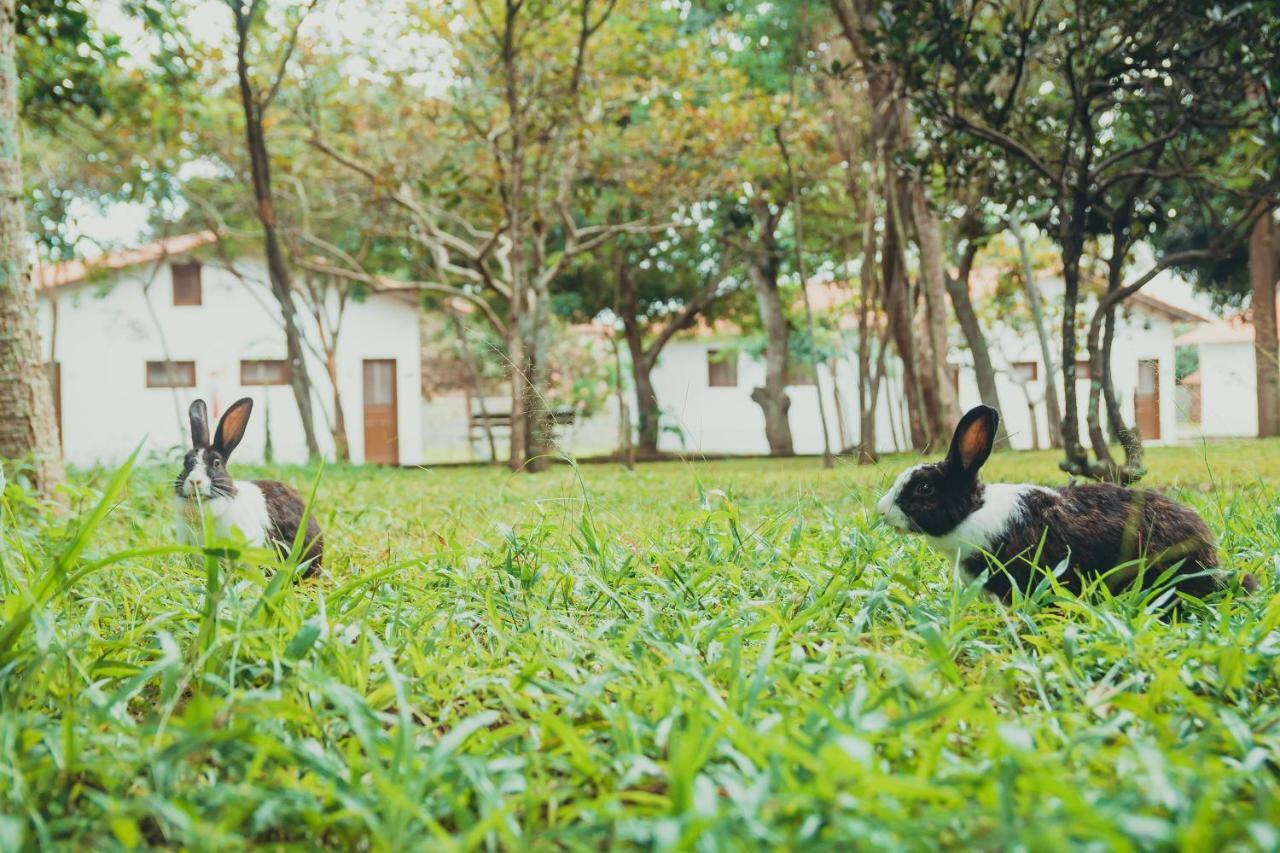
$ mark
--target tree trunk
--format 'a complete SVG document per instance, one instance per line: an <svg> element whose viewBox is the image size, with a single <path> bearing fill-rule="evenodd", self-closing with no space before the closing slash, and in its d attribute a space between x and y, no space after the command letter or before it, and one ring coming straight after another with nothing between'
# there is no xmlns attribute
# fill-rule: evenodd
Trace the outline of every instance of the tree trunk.
<svg viewBox="0 0 1280 853"><path fill-rule="evenodd" d="M490 455L489 462L497 462L496 440L484 397L484 389L482 385L480 370L476 363L461 319L455 310L447 310L448 314L460 347L464 366L467 372L469 384L476 398ZM467 417L469 421L472 414L468 405Z"/></svg>
<svg viewBox="0 0 1280 853"><path fill-rule="evenodd" d="M332 399L334 410L334 418L332 430L335 452L335 460L342 462L349 461L350 457L349 444L342 398L339 382L335 340L334 347L329 348L325 353L327 374L332 388Z"/></svg>
<svg viewBox="0 0 1280 853"><path fill-rule="evenodd" d="M632 371L636 390L638 429L638 443L641 454L647 456L657 455L660 435L660 407L653 387L651 374L652 365L643 351L638 358L633 353L632 360L633 366Z"/></svg>
<svg viewBox="0 0 1280 853"><path fill-rule="evenodd" d="M766 381L764 386L753 389L751 397L762 409L765 420L766 437L772 456L789 456L795 453L789 422L790 400L786 392L787 372L789 357L789 329L778 285L779 261L775 232L781 216L781 211L775 212L764 199L756 199L751 207L757 225L759 246L753 256L747 259L747 270L756 296L759 313L766 335Z"/></svg>
<svg viewBox="0 0 1280 853"><path fill-rule="evenodd" d="M508 309L506 352L511 389L510 436L508 467L514 471L524 470L529 454L530 426L527 407L530 396L530 356L525 345L528 338L526 326L528 278L523 214L524 196L524 116L519 93L519 57L516 33L516 18L519 10L508 3L502 35L501 58L504 74L504 92L509 124L506 171L507 177L505 208L512 274L511 291Z"/></svg>
<svg viewBox="0 0 1280 853"><path fill-rule="evenodd" d="M1035 402L1031 395L1029 387L1027 383L1023 383L1020 387L1025 399L1029 415L1031 438L1031 450L1041 450L1041 443Z"/></svg>
<svg viewBox="0 0 1280 853"><path fill-rule="evenodd" d="M872 352L871 348L870 297L865 289L867 272L872 266L869 250L864 257L863 293L860 299L858 327L858 431L858 464L871 464L878 460L876 445L875 399L871 379Z"/></svg>
<svg viewBox="0 0 1280 853"><path fill-rule="evenodd" d="M1053 357L1051 341L1044 317L1041 295L1034 277L1034 269L1016 210L1009 220L1019 248L1022 266L1024 290L1028 300L1045 370L1045 398L1048 426L1048 436L1050 447L1062 448L1062 416L1057 387L1057 370Z"/></svg>
<svg viewBox="0 0 1280 853"><path fill-rule="evenodd" d="M638 298L638 284L625 263L619 263L617 271L619 313L622 319L625 338L629 352L636 395L638 436L638 446L642 456L654 456L658 453L660 408L652 383L651 374L658 353L646 351L643 340L643 330L640 324Z"/></svg>
<svg viewBox="0 0 1280 853"><path fill-rule="evenodd" d="M290 367L290 382L301 420L309 456L314 457L320 455L315 430L311 394L311 387L298 325L290 275L277 234L277 224L273 201L269 159L265 138L261 105L251 83L247 59L248 42L253 24L253 10L234 9L237 31L237 76L245 124L246 143L250 161L252 184L259 220L263 229L264 247L272 292L280 308L286 341L286 352Z"/></svg>
<svg viewBox="0 0 1280 853"><path fill-rule="evenodd" d="M629 470L634 470L635 457L632 424L629 407L626 400L621 377L622 373L622 364L619 345L616 335L610 335L610 341L614 357L615 379L615 394L619 409L619 450L625 466Z"/></svg>
<svg viewBox="0 0 1280 853"><path fill-rule="evenodd" d="M1113 327L1114 313L1101 308L1092 319L1086 343L1090 366L1090 385L1086 416L1086 429L1096 460L1096 464L1090 467L1090 473L1110 482L1115 482L1119 477L1119 470L1111 455L1108 441L1101 424L1100 407L1103 391L1104 378L1109 366L1104 359L1102 342L1096 331L1098 324L1097 314L1106 314L1104 322L1109 329ZM1108 264L1108 274L1107 295L1113 293L1121 286L1122 262L1117 256L1117 250L1114 246Z"/></svg>
<svg viewBox="0 0 1280 853"><path fill-rule="evenodd" d="M860 426L860 464L874 463L879 460L878 449L878 404L880 392L887 369L888 338L884 336L880 340L870 387L865 399L863 408L860 414L863 420ZM890 400L890 421L891 437L895 450L900 446L896 435L893 435L892 404Z"/></svg>
<svg viewBox="0 0 1280 853"><path fill-rule="evenodd" d="M804 257L803 213L799 187L786 143L783 128L781 124L775 126L775 134L788 176L790 201L793 221L795 270L799 279L807 333L809 338L811 363L818 414L823 442L823 468L831 468L834 464L825 404L822 392L813 312L807 286L808 279ZM833 371L832 382L834 390L836 379Z"/></svg>
<svg viewBox="0 0 1280 853"><path fill-rule="evenodd" d="M529 327L531 335L526 355L530 360L526 414L529 431L527 454L529 462L527 467L530 472L544 472L551 465L551 456L555 451L553 414L546 396L549 386L550 367L549 340L551 318L550 314L551 296L537 283L529 289L530 295L534 297L534 303L531 307L532 322Z"/></svg>
<svg viewBox="0 0 1280 853"><path fill-rule="evenodd" d="M939 402L938 413L941 422L937 425L944 429L958 422L960 415L958 396L949 379L949 347L946 318L947 277L944 268L941 236L937 218L929 207L922 186L913 180L910 186L912 210L920 256L921 275L925 300L927 337L933 358L932 371Z"/></svg>
<svg viewBox="0 0 1280 853"><path fill-rule="evenodd" d="M1088 455L1080 440L1076 380L1076 361L1077 343L1076 320L1079 297L1080 267L1083 250L1083 217L1085 205L1083 200L1077 199L1075 214L1064 223L1064 234L1061 242L1064 271L1064 296L1062 328L1062 374L1064 386L1064 409L1061 424L1062 440L1065 458L1064 468L1069 474L1088 475Z"/></svg>
<svg viewBox="0 0 1280 853"><path fill-rule="evenodd" d="M926 406L917 368L921 361L917 353L917 340L912 321L913 298L905 270L905 258L902 253L901 230L894 225L898 217L888 214L885 236L881 254L881 292L888 323L902 369L902 391L907 413L907 424L911 448L925 451L931 443L932 431L925 410ZM886 193L886 204L891 212L894 207L892 193Z"/></svg>
<svg viewBox="0 0 1280 853"><path fill-rule="evenodd" d="M884 374L885 354L887 347L887 333L880 338L880 349L878 355L878 371L873 374L873 319L877 314L875 306L880 298L880 288L877 280L874 260L878 241L876 231L876 191L873 178L869 184L864 202L862 246L863 250L859 284L860 288L858 326L858 390L859 414L858 464L872 464L878 461L877 434L877 413L880 382Z"/></svg>
<svg viewBox="0 0 1280 853"><path fill-rule="evenodd" d="M1087 421L1089 437L1097 460L1083 472L1097 479L1126 485L1139 479L1145 473L1142 467L1143 449L1140 436L1126 425L1115 393L1111 368L1111 352L1115 326L1115 304L1108 304L1106 298L1091 319L1087 339L1091 379ZM1108 261L1107 297L1123 287L1123 271L1129 246L1119 234L1114 234L1112 254ZM1117 436L1124 449L1125 463L1119 466L1111 455L1108 437L1102 428L1099 407L1105 401L1110 432Z"/></svg>
<svg viewBox="0 0 1280 853"><path fill-rule="evenodd" d="M952 306L974 362L974 370L981 402L1001 412L996 375L992 362L986 338L973 305L969 287L969 279L973 261L977 248L971 241L965 252L957 278L947 277L946 283ZM1006 426L1001 416L995 446L996 450L1009 449Z"/></svg>
<svg viewBox="0 0 1280 853"><path fill-rule="evenodd" d="M1101 426L1100 411L1100 404L1102 396L1102 376L1107 367L1103 362L1100 342L1096 352L1091 339L1089 353L1091 381L1086 416L1086 427L1088 436L1096 458L1096 465L1090 467L1090 474L1098 473L1105 481L1115 481L1117 477L1117 468L1111 456L1106 436Z"/></svg>
<svg viewBox="0 0 1280 853"><path fill-rule="evenodd" d="M1252 229L1249 241L1249 268L1252 297L1252 316L1255 333L1255 359L1258 430L1259 437L1280 436L1280 343L1277 330L1276 297L1277 275L1274 218L1268 213L1258 217Z"/></svg>
<svg viewBox="0 0 1280 853"><path fill-rule="evenodd" d="M828 369L832 378L832 393L837 432L838 446L841 453L849 448L850 441L845 416L843 395L841 394L838 370L839 358L834 356L827 364Z"/></svg>
<svg viewBox="0 0 1280 853"><path fill-rule="evenodd" d="M766 381L764 386L755 388L750 397L763 409L766 433L771 455L788 456L795 454L789 422L790 400L785 390L788 359L788 328L776 278L776 264L771 258L761 262L756 258L748 262L749 276L755 290L760 315L766 334Z"/></svg>
<svg viewBox="0 0 1280 853"><path fill-rule="evenodd" d="M1128 483L1139 479L1146 472L1143 464L1144 450L1138 424L1131 427L1126 424L1115 390L1112 371L1112 350L1115 327L1116 309L1113 305L1108 311L1105 321L1102 349L1103 372L1102 377L1103 398L1107 413L1109 429L1122 446L1125 456L1123 482Z"/></svg>
<svg viewBox="0 0 1280 853"><path fill-rule="evenodd" d="M28 275L28 248L24 229L22 172L18 143L18 121L16 52L16 13L14 0L0 0L0 459L31 459L34 484L39 493L48 496L65 478L48 375L40 352L35 289Z"/></svg>
<svg viewBox="0 0 1280 853"><path fill-rule="evenodd" d="M523 331L520 327L519 311L515 307L516 297L513 291L512 307L509 313L506 345L511 399L508 467L513 471L523 470L526 461L527 419L525 406L527 382L525 376L526 362L523 343Z"/></svg>

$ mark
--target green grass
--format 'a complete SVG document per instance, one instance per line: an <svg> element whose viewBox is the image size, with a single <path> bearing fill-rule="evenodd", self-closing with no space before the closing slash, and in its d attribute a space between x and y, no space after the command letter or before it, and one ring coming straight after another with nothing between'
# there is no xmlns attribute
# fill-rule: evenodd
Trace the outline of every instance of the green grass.
<svg viewBox="0 0 1280 853"><path fill-rule="evenodd" d="M1136 594L1107 601L1055 600L1051 590L1006 609L954 581L941 558L873 521L873 497L908 460L822 472L815 460L653 464L631 473L604 465L529 477L477 469L374 471L333 467L324 472L316 508L327 533L326 576L297 585L271 581L267 554L186 553L172 545L167 466L141 468L112 487L112 471L81 474L68 513L43 512L10 484L0 520L0 846L232 848L257 845L401 850L421 846L509 848L658 847L959 847L1270 848L1280 843L1280 600L1275 562L1280 552L1280 443L1247 442L1151 452L1149 481L1198 506L1221 539L1227 566L1258 573L1265 591L1251 598L1224 597L1169 624L1150 614ZM991 478L1062 482L1053 453L995 456ZM305 490L316 471L274 471Z"/></svg>

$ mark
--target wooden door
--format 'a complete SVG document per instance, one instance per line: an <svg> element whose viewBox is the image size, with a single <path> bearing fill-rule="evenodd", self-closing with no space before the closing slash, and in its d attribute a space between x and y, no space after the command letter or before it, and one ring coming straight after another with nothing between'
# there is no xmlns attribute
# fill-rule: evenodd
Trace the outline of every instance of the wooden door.
<svg viewBox="0 0 1280 853"><path fill-rule="evenodd" d="M1144 440L1161 439L1161 429L1159 383L1159 360L1138 360L1138 381L1135 393L1135 416L1137 425Z"/></svg>
<svg viewBox="0 0 1280 853"><path fill-rule="evenodd" d="M364 459L366 463L399 465L398 428L398 410L396 380L396 361L392 359L363 360L363 413Z"/></svg>

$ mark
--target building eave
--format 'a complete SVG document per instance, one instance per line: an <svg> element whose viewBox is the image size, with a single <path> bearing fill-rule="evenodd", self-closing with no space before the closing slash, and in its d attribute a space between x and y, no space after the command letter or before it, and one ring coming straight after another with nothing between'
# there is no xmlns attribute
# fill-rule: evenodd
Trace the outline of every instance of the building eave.
<svg viewBox="0 0 1280 853"><path fill-rule="evenodd" d="M163 238L135 248L108 252L96 258L85 260L71 260L48 265L37 265L32 271L32 279L38 293L53 292L85 283L101 273L118 271L185 255L195 250L215 243L219 237L215 232L208 230Z"/></svg>

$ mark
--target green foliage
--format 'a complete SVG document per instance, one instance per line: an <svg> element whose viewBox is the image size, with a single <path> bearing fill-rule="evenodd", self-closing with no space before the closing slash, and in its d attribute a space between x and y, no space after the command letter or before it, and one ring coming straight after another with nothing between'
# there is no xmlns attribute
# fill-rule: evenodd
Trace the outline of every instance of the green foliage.
<svg viewBox="0 0 1280 853"><path fill-rule="evenodd" d="M1202 510L1220 540L1227 569L1259 572L1265 591L1247 599L1228 594L1171 625L1148 612L1138 596L1076 602L1048 588L1005 609L952 580L946 561L872 520L871 500L909 458L885 460L882 470L846 465L819 479L810 460L559 469L534 480L485 469L427 472L329 467L316 499L328 546L324 579L292 584L289 564L231 546L203 551L170 545L169 468L135 470L121 494L105 471L78 476L71 504L111 510L46 514L12 483L0 503L0 617L7 626L30 603L30 623L7 644L0 685L0 829L6 847L182 847L305 846L312 849L447 847L1026 847L1272 847L1280 783L1266 768L1279 759L1275 666L1278 443L1243 443L1151 451L1152 479ZM1002 454L991 462L993 478L1060 482L1054 454ZM264 470L303 487L316 471Z"/></svg>
<svg viewBox="0 0 1280 853"><path fill-rule="evenodd" d="M1175 368L1177 380L1182 380L1199 370L1199 346L1183 346L1176 349L1175 357L1176 361Z"/></svg>
<svg viewBox="0 0 1280 853"><path fill-rule="evenodd" d="M1274 125L1267 98L1243 96L1269 81L1280 58L1274 40L1274 2L1234 3L1229 11L1207 4L1169 4L1155 0L1096 0L1079 9L1059 4L959 3L946 7L903 0L886 5L875 40L879 58L900 67L915 107L927 119L925 135L948 170L975 169L998 176L988 189L1001 201L1040 210L1050 222L1068 221L1079 235L1109 234L1115 227L1129 240L1160 234L1170 227L1221 233L1249 201L1238 196L1259 179L1236 141ZM1058 209L1042 208L1047 199Z"/></svg>
<svg viewBox="0 0 1280 853"><path fill-rule="evenodd" d="M168 0L123 0L118 9L144 26L146 36L127 46L117 34L105 31L85 3L75 0L18 0L17 62L20 73L19 99L26 132L22 140L29 229L45 260L54 261L81 255L76 244L81 236L73 214L77 206L101 213L118 201L145 201L158 206L172 201L177 194L178 170L185 161L181 135L189 110L197 108L201 100L191 87L197 68L179 10Z"/></svg>
<svg viewBox="0 0 1280 853"><path fill-rule="evenodd" d="M103 84L104 71L116 65L125 53L117 36L104 34L94 26L88 10L79 0L19 0L17 7L18 63L21 68L19 94L22 114L27 121L54 122L59 114L83 108L100 116L110 105L110 96Z"/></svg>

